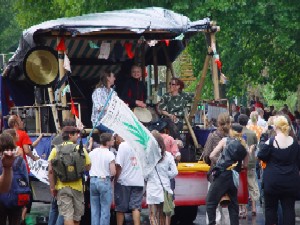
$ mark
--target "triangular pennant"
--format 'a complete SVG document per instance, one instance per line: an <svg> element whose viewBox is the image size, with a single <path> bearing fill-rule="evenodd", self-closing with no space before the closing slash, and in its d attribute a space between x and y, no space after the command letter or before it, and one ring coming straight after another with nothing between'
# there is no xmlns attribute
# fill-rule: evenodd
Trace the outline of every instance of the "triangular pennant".
<svg viewBox="0 0 300 225"><path fill-rule="evenodd" d="M79 130L83 130L84 128L84 126L81 120L75 115L76 126Z"/></svg>
<svg viewBox="0 0 300 225"><path fill-rule="evenodd" d="M156 40L149 40L151 41L147 41L147 43L149 46L150 47L156 46L155 45L159 42Z"/></svg>
<svg viewBox="0 0 300 225"><path fill-rule="evenodd" d="M222 62L218 59L215 59L215 63L216 63L219 70L221 70L222 66Z"/></svg>
<svg viewBox="0 0 300 225"><path fill-rule="evenodd" d="M72 72L71 70L70 61L66 53L64 56L64 67L67 71Z"/></svg>
<svg viewBox="0 0 300 225"><path fill-rule="evenodd" d="M182 32L179 36L175 37L175 40L183 40L184 36L184 34Z"/></svg>
<svg viewBox="0 0 300 225"><path fill-rule="evenodd" d="M134 58L134 51L133 53L132 48L133 44L131 43L125 43L124 45L127 55L130 59Z"/></svg>
<svg viewBox="0 0 300 225"><path fill-rule="evenodd" d="M64 44L64 39L63 36L60 40L60 41L56 48L57 51L66 51L65 42Z"/></svg>
<svg viewBox="0 0 300 225"><path fill-rule="evenodd" d="M170 40L164 40L167 47L168 45L169 47Z"/></svg>
<svg viewBox="0 0 300 225"><path fill-rule="evenodd" d="M71 99L71 113L77 117L78 118L79 117L79 113L77 108L74 103L73 99Z"/></svg>
<svg viewBox="0 0 300 225"><path fill-rule="evenodd" d="M66 85L62 91L62 94L60 95L64 96L67 92L70 93L70 88L69 84L67 85Z"/></svg>
<svg viewBox="0 0 300 225"><path fill-rule="evenodd" d="M104 42L104 40L101 44L100 49L100 54L98 55L98 59L107 59L109 58L110 50L110 43Z"/></svg>
<svg viewBox="0 0 300 225"><path fill-rule="evenodd" d="M93 42L91 41L87 42L89 43L89 47L92 48L96 49L100 47L99 46Z"/></svg>

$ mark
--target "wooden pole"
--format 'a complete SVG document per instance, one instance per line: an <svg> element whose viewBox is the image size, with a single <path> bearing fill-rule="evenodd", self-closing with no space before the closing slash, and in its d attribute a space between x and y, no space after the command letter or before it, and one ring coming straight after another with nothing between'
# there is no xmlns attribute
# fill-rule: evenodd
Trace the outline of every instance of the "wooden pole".
<svg viewBox="0 0 300 225"><path fill-rule="evenodd" d="M220 99L219 81L218 74L218 70L217 65L214 61L214 59L212 56L211 64L212 76L214 87L214 99ZM211 47L214 52L216 52L216 42L215 33L210 33L211 41Z"/></svg>
<svg viewBox="0 0 300 225"><path fill-rule="evenodd" d="M59 92L59 99L61 100L62 106L62 119L64 120L68 118L69 118L69 113L67 109L66 110L67 105L67 101L66 96L67 95L61 96L61 92ZM64 64L64 52L62 51L58 51L58 55L59 69L59 78L62 79L65 73ZM61 39L60 37L57 37L57 44L59 44ZM62 91L65 87L65 84L63 84L61 88Z"/></svg>
<svg viewBox="0 0 300 225"><path fill-rule="evenodd" d="M198 141L194 132L194 130L193 130L188 118L187 112L185 112L184 118L186 123L188 127L188 129L190 133L196 149L200 148L199 147Z"/></svg>
<svg viewBox="0 0 300 225"><path fill-rule="evenodd" d="M52 87L50 87L48 88L48 92L50 103L51 104L53 104L53 106L51 106L52 113L56 129L57 133L58 132L60 131L60 127L59 122L57 109L55 105L54 104L54 95Z"/></svg>
<svg viewBox="0 0 300 225"><path fill-rule="evenodd" d="M169 83L171 80L171 71L167 66L166 73L166 91L169 92L170 91L170 87Z"/></svg>
<svg viewBox="0 0 300 225"><path fill-rule="evenodd" d="M38 105L35 103L35 124L36 128L35 132L37 133L41 133L41 121L40 112L40 108L36 106Z"/></svg>
<svg viewBox="0 0 300 225"><path fill-rule="evenodd" d="M142 66L141 64L142 70L142 80L144 84L145 82L145 43L144 41L141 45L141 58Z"/></svg>
<svg viewBox="0 0 300 225"><path fill-rule="evenodd" d="M175 78L175 74L174 69L172 63L169 58L169 56L167 50L166 44L163 42L161 42L161 45L163 49L165 55L167 66L170 70L173 78L174 76Z"/></svg>
<svg viewBox="0 0 300 225"><path fill-rule="evenodd" d="M153 57L154 73L155 89L156 92L158 88L158 70L157 55L157 50L155 46L153 48Z"/></svg>
<svg viewBox="0 0 300 225"><path fill-rule="evenodd" d="M207 54L205 60L202 71L202 74L199 83L197 84L196 91L191 109L189 116L189 121L191 122L194 115L197 109L197 107L201 97L202 91L204 84L208 69L210 60L212 58L211 55Z"/></svg>

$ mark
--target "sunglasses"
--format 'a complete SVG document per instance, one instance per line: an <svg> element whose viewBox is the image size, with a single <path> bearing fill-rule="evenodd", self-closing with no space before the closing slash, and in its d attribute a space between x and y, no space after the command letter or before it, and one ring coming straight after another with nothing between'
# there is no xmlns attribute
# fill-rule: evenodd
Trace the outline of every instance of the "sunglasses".
<svg viewBox="0 0 300 225"><path fill-rule="evenodd" d="M176 86L178 84L174 83L171 83L170 81L169 85Z"/></svg>

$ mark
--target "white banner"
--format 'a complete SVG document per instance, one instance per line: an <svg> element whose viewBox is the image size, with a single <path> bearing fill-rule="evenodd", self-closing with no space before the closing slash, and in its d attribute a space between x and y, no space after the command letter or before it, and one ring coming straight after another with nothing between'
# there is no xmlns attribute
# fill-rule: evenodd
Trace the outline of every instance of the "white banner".
<svg viewBox="0 0 300 225"><path fill-rule="evenodd" d="M48 184L49 186L48 173L48 161L43 159L40 159L36 161L33 161L30 157L26 156L27 158L28 163L30 170L32 174L33 175L39 180L44 183ZM34 148L33 153L34 155L39 156Z"/></svg>
<svg viewBox="0 0 300 225"><path fill-rule="evenodd" d="M127 105L114 93L111 98L104 117L100 121L101 123L109 128L122 137L134 149L137 154L137 157L141 164L143 169L144 176L150 173L154 168L157 163L161 157L161 153L157 143L155 139L146 127L141 124L133 113Z"/></svg>

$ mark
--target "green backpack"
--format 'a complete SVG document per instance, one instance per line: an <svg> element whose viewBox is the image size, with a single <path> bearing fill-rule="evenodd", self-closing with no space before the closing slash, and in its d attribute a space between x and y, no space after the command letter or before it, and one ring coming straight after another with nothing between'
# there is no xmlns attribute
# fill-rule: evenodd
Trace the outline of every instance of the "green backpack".
<svg viewBox="0 0 300 225"><path fill-rule="evenodd" d="M77 144L69 144L65 145L57 145L56 148L57 153L56 154L56 158L51 161L52 162L52 166L56 176L63 182L68 182L75 181L81 179L85 169L85 156L83 150L79 148L80 149L76 148Z"/></svg>

